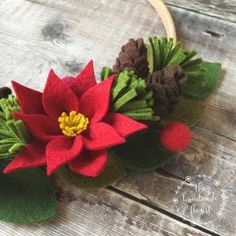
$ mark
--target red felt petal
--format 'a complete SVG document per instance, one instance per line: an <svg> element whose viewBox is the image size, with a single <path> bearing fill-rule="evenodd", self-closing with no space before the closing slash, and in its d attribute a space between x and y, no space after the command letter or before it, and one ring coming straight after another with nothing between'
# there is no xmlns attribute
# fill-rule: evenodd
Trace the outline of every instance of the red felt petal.
<svg viewBox="0 0 236 236"><path fill-rule="evenodd" d="M16 96L19 102L22 112L28 114L45 114L44 107L43 109L42 102L42 93L41 93L37 91L26 87L14 81L12 81L12 85L16 94Z"/></svg>
<svg viewBox="0 0 236 236"><path fill-rule="evenodd" d="M46 164L45 149L45 145L37 140L34 141L28 144L21 150L4 170L3 173L6 174L10 173L14 171L31 168L33 168L44 165Z"/></svg>
<svg viewBox="0 0 236 236"><path fill-rule="evenodd" d="M63 165L68 162L70 161L79 155L83 147L83 144L81 136L76 136L75 138L71 138L64 136L58 136L57 138L48 143L46 150L47 166L47 174L50 175Z"/></svg>
<svg viewBox="0 0 236 236"><path fill-rule="evenodd" d="M85 147L89 150L99 150L109 148L116 145L121 144L125 142L125 139L123 138L118 134L114 128L107 124L102 122L91 125L88 131L84 134L83 138Z"/></svg>
<svg viewBox="0 0 236 236"><path fill-rule="evenodd" d="M90 88L96 85L96 81L94 73L94 70L93 61L91 60L78 76L72 81L70 81L69 80L71 89L80 97L81 96Z"/></svg>
<svg viewBox="0 0 236 236"><path fill-rule="evenodd" d="M106 151L105 150L101 150L99 151L83 151L79 157L69 163L69 166L71 170L79 174L92 177L95 177L99 175L105 167L107 162L108 155Z"/></svg>
<svg viewBox="0 0 236 236"><path fill-rule="evenodd" d="M112 84L115 78L113 74L112 76L111 76L107 79L89 89L81 98L80 103L80 112L85 115L90 119L90 123L95 123L101 121L106 114L109 108L110 96L110 95Z"/></svg>
<svg viewBox="0 0 236 236"><path fill-rule="evenodd" d="M65 82L57 77L57 76L52 69L49 74L48 78L43 94L43 105L45 110L49 116L56 118L58 118L61 114L63 112L78 111L78 99L76 95Z"/></svg>
<svg viewBox="0 0 236 236"><path fill-rule="evenodd" d="M142 130L146 129L147 127L145 124L138 122L126 116L119 113L108 113L105 120L108 123L114 128L115 128L118 133L123 137L126 137L135 133Z"/></svg>
<svg viewBox="0 0 236 236"><path fill-rule="evenodd" d="M71 76L67 76L62 79L62 80L67 83L68 86L71 86L72 83L75 78Z"/></svg>
<svg viewBox="0 0 236 236"><path fill-rule="evenodd" d="M57 136L61 134L61 130L60 129L57 121L55 120L54 120L48 116L44 115L37 115L29 114L29 115L17 112L14 112L13 114L16 119L20 119L24 121L25 124L31 133L38 139L44 141L49 141L53 139Z"/></svg>

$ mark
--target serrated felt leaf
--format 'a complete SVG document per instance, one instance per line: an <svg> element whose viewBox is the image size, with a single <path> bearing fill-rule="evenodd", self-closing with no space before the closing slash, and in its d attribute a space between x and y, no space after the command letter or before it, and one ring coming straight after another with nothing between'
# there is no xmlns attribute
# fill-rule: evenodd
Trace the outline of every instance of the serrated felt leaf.
<svg viewBox="0 0 236 236"><path fill-rule="evenodd" d="M177 155L170 152L161 146L159 138L160 134L159 130L150 129L139 133L129 138L126 143L118 146L112 149L119 158L123 166L127 169L134 171L148 171L156 169L162 166L171 159Z"/></svg>
<svg viewBox="0 0 236 236"><path fill-rule="evenodd" d="M181 97L181 99L178 105L176 106L175 110L170 113L165 117L162 119L161 120L161 124L164 125L165 125L170 122L174 121L178 121L183 122L189 126L190 128L194 126L200 121L201 117L204 112L205 106L204 101L199 101L190 99L183 97Z"/></svg>
<svg viewBox="0 0 236 236"><path fill-rule="evenodd" d="M88 177L77 174L73 172L67 167L63 167L57 172L59 176L60 177L67 182L79 188L90 191L99 189L104 188L108 186L122 178L122 177L126 175L125 171L120 164L116 159L117 158L113 154L109 154L109 156L107 164L105 168L101 174L99 176L95 177Z"/></svg>
<svg viewBox="0 0 236 236"><path fill-rule="evenodd" d="M221 63L203 62L202 68L205 72L203 76L199 78L194 77L194 78L189 77L187 83L183 85L182 90L184 96L195 99L203 99L207 97L212 93L219 83L221 76Z"/></svg>
<svg viewBox="0 0 236 236"><path fill-rule="evenodd" d="M0 220L20 224L27 224L39 222L49 220L55 217L56 213L56 199L53 186L50 179L47 177L41 169L32 169L34 170L29 170L17 172L8 175L0 174L0 184L1 188L0 195Z"/></svg>

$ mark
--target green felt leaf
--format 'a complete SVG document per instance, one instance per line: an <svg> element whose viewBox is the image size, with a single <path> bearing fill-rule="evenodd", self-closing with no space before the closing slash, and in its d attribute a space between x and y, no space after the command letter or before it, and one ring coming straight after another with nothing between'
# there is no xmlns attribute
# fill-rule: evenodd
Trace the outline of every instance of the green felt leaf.
<svg viewBox="0 0 236 236"><path fill-rule="evenodd" d="M53 186L49 178L44 173L41 169L34 169L13 173L8 175L0 174L0 189L1 187L0 196L0 220L16 223L22 224L26 224L39 222L49 220L55 217L56 211L56 200Z"/></svg>
<svg viewBox="0 0 236 236"><path fill-rule="evenodd" d="M181 97L180 103L176 106L175 110L168 114L167 116L162 119L161 120L161 124L164 125L170 122L175 121L180 121L186 123L189 127L193 127L194 126L199 122L202 115L204 113L205 105L203 101L199 101Z"/></svg>
<svg viewBox="0 0 236 236"><path fill-rule="evenodd" d="M110 153L109 156L108 162L106 167L100 175L96 177L88 177L77 174L73 172L67 167L63 167L57 172L59 176L60 177L67 182L81 189L92 191L107 187L108 186L117 181L126 175L125 171L119 162L116 160L117 158L115 155Z"/></svg>
<svg viewBox="0 0 236 236"><path fill-rule="evenodd" d="M204 73L202 76L198 77L189 75L187 83L183 85L182 89L183 93L184 96L189 97L195 99L203 99L207 97L212 93L219 83L221 76L221 63L204 62L202 66Z"/></svg>
<svg viewBox="0 0 236 236"><path fill-rule="evenodd" d="M155 169L162 166L171 159L178 155L172 153L168 151L163 147L161 145L159 139L159 134L160 134L158 130L150 129L136 134L129 138L126 143L118 146L112 149L119 157L122 164L125 168L130 170L137 171L149 171Z"/></svg>

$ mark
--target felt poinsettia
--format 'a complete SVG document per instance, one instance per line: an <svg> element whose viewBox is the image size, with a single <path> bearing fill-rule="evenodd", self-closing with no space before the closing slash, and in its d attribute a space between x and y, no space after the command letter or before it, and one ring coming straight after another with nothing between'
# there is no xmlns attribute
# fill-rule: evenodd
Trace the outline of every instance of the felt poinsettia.
<svg viewBox="0 0 236 236"><path fill-rule="evenodd" d="M108 158L107 149L116 145L124 143L127 136L146 128L145 125L118 113L109 112L109 103L112 84L116 77L112 76L98 84L96 84L93 67L92 60L77 77L61 80L51 69L43 93L36 91L12 81L15 92L20 104L22 111L13 113L15 118L23 120L25 124L35 138L32 142L25 146L21 152L17 154L11 163L5 168L4 173L9 173L13 171L45 165L47 166L47 174L50 175L63 165L67 163L71 170L77 173L88 176L96 176L100 174L105 166Z"/></svg>

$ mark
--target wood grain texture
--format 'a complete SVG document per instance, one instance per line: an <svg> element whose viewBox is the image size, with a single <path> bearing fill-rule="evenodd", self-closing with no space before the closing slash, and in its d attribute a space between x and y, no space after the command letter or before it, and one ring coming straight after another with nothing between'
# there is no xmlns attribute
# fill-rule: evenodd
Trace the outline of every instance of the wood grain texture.
<svg viewBox="0 0 236 236"><path fill-rule="evenodd" d="M188 10L194 11L194 12L203 14L215 17L221 19L233 22L235 23L236 21L235 14L236 16L236 2L231 0L190 0L192 1L186 0L165 0L165 4L166 3L170 6L174 6Z"/></svg>
<svg viewBox="0 0 236 236"><path fill-rule="evenodd" d="M57 219L50 222L32 225L23 225L19 226L1 222L0 235L9 236L62 236L95 236L99 235L104 236L125 235L130 236L162 235L164 236L169 235L180 236L184 235L195 236L204 236L207 235L189 226L174 220L171 218L163 215L149 208L122 197L117 194L107 190L102 190L96 193L87 193L58 181L58 196L59 206Z"/></svg>
<svg viewBox="0 0 236 236"><path fill-rule="evenodd" d="M223 79L219 89L207 100L207 109L202 120L193 132L193 141L191 147L179 158L168 164L163 170L155 172L142 174L131 174L113 187L126 194L122 196L107 189L99 193L89 194L58 184L60 204L60 211L59 216L52 224L48 223L34 226L16 226L9 224L1 223L0 235L90 235L135 235L205 235L198 231L158 212L159 209L201 226L210 231L223 235L233 235L236 230L233 220L235 216L236 202L235 182L236 150L236 109L235 105L236 97L236 67L235 42L236 28L235 24L196 13L187 11L178 7L170 7L176 24L178 36L187 48L196 48L205 59L221 61L223 65ZM160 20L148 2L144 0L133 1L85 0L1 0L0 5L0 63L1 85L9 85L11 78L33 88L42 89L51 66L61 76L78 73L89 59L94 58L97 76L104 65L112 65L122 45L131 37L146 37L157 34L164 35L164 29ZM187 211L182 211L178 213L171 202L174 195L174 189L189 175L194 175L203 173L219 179L224 192L228 195L228 199L225 203L223 216L208 224L204 224L190 217ZM134 199L140 199L156 211L146 207L139 203L135 203ZM187 205L181 204L182 208L187 210ZM235 5L235 0L230 2Z"/></svg>

